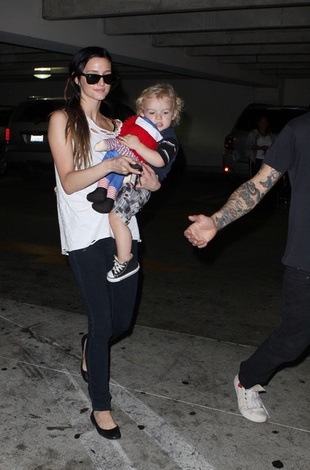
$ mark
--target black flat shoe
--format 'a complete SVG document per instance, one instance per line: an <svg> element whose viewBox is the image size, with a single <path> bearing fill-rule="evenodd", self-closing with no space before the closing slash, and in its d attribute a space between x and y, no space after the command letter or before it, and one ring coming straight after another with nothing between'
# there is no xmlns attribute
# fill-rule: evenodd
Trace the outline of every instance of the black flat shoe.
<svg viewBox="0 0 310 470"><path fill-rule="evenodd" d="M121 437L120 429L119 426L117 426L111 429L107 430L105 430L99 427L94 416L94 413L92 412L90 417L91 421L94 425L99 435L103 437L111 440L120 439Z"/></svg>
<svg viewBox="0 0 310 470"><path fill-rule="evenodd" d="M81 373L82 377L85 382L88 382L88 372L83 369L83 356L85 345L85 343L87 339L87 334L84 334L81 341L82 353L82 358L80 368Z"/></svg>

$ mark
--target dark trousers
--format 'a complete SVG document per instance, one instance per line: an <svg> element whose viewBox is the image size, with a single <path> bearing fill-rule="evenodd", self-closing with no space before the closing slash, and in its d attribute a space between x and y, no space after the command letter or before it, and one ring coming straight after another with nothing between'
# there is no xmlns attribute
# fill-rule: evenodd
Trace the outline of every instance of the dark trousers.
<svg viewBox="0 0 310 470"><path fill-rule="evenodd" d="M116 252L114 238L105 238L84 249L73 251L69 253L70 264L74 273L82 298L86 307L88 318L88 332L86 352L86 359L89 381L89 393L94 411L105 411L111 409L111 397L109 391L110 344L126 333L131 327L136 298L138 274L131 276L117 283L111 283L107 281L106 277L113 264L113 256ZM134 257L137 258L137 242L133 242L132 252Z"/></svg>
<svg viewBox="0 0 310 470"><path fill-rule="evenodd" d="M286 267L284 274L282 299L282 323L255 352L250 358L240 364L239 379L244 388L250 388L257 384L263 385L267 384L279 367L295 360L303 353L310 343L310 273L302 270L290 267Z"/></svg>

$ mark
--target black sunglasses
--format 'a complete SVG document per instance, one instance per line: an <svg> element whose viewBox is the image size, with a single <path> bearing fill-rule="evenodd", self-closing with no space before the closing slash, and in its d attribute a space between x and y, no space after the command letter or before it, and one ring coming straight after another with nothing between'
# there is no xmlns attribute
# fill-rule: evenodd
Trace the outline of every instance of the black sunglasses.
<svg viewBox="0 0 310 470"><path fill-rule="evenodd" d="M80 74L86 78L86 79L87 84L93 85L98 83L102 77L105 84L110 85L114 84L118 81L118 77L117 75L112 73L110 74L103 75L90 73L88 74L82 73Z"/></svg>

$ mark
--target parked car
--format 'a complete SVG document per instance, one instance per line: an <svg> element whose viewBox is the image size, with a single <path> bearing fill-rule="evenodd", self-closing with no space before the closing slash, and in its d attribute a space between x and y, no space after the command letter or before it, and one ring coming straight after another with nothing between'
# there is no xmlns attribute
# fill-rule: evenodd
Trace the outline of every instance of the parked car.
<svg viewBox="0 0 310 470"><path fill-rule="evenodd" d="M251 177L251 167L249 157L249 152L246 145L248 133L252 129L256 127L258 117L265 116L268 118L271 132L276 137L288 121L305 113L310 111L310 107L292 106L278 106L258 104L251 104L245 108L237 120L231 131L226 137L224 141L223 164L223 170L232 177L242 177L247 178Z"/></svg>
<svg viewBox="0 0 310 470"><path fill-rule="evenodd" d="M12 114L6 131L7 141L4 150L4 156L8 166L18 166L25 174L30 173L40 166L45 165L52 166L52 159L47 137L48 117L53 110L63 107L64 100L60 98L50 98L34 97L27 100L20 102Z"/></svg>
<svg viewBox="0 0 310 470"><path fill-rule="evenodd" d="M10 118L15 108L14 106L9 106L1 105L0 108L0 175L4 175L6 168L6 161L3 155L3 151L5 147L6 143L6 131L8 124Z"/></svg>
<svg viewBox="0 0 310 470"><path fill-rule="evenodd" d="M30 176L35 173L53 165L53 161L48 142L47 134L48 128L48 116L55 110L64 107L64 99L60 98L33 97L18 104L9 121L6 131L6 144L3 150L3 156L8 165L17 166L21 169L24 176ZM123 120L135 113L127 106L106 101L102 103L102 112L107 116Z"/></svg>

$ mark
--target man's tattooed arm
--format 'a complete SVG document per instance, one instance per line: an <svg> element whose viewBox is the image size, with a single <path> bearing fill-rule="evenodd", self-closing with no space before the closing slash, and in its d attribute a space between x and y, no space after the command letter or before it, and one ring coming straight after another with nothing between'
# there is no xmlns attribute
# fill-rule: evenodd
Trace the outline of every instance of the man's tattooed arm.
<svg viewBox="0 0 310 470"><path fill-rule="evenodd" d="M217 212L213 214L212 218L218 231L227 225L248 213L255 207L275 184L281 178L282 174L264 163L258 173L250 180L241 185L230 197L225 205Z"/></svg>

